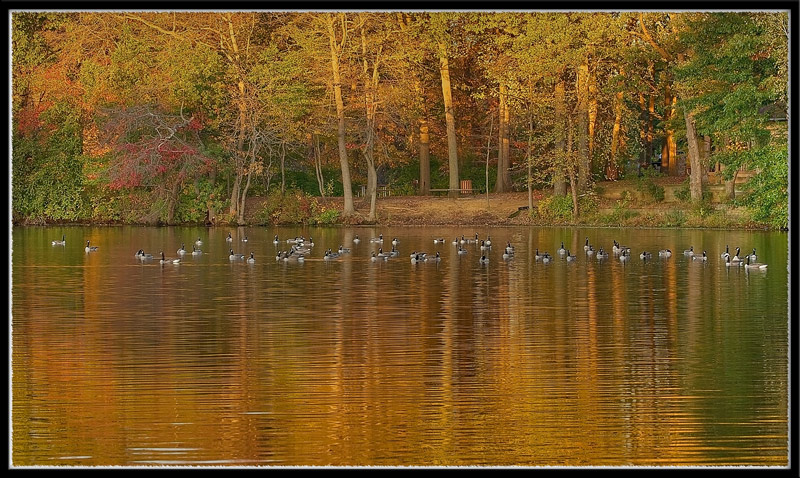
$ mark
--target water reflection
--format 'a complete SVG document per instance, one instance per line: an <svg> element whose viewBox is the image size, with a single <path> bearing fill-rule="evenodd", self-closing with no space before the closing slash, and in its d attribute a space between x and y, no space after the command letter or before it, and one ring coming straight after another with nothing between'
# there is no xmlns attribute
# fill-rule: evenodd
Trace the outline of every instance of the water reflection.
<svg viewBox="0 0 800 478"><path fill-rule="evenodd" d="M68 246L52 247L62 228L14 228L12 264L12 459L15 466L50 465L521 465L525 466L644 465L787 465L787 236L778 233L548 228L504 228L468 230L457 228L230 228L75 228L64 228ZM757 248L770 269L766 272L724 267L718 259L726 243ZM282 240L301 235L314 237L314 251L304 263L275 261L275 254L288 246L271 242L276 233ZM631 261L586 259L582 249L585 237L609 250L613 239L635 248ZM202 256L187 254L179 265L134 260L135 250L172 255L181 243L190 244L202 239ZM480 264L477 244L460 257L449 238L475 235L494 239L489 264ZM368 241L379 234L401 238L399 257L385 262L368 260L378 246ZM665 260L654 255L661 248L682 249L709 250L710 261L702 264L678 254ZM412 264L408 257L412 250L442 253L442 262ZM336 261L322 261L322 251L342 245L353 250ZM228 249L255 254L256 264L227 260ZM571 264L554 253L562 241L579 259ZM516 247L515 259L506 262L500 257L507 240ZM533 258L536 248L554 255L549 265ZM85 239L101 247L97 253L84 254ZM652 260L639 261L639 250L655 252ZM434 246L433 237L448 239Z"/></svg>

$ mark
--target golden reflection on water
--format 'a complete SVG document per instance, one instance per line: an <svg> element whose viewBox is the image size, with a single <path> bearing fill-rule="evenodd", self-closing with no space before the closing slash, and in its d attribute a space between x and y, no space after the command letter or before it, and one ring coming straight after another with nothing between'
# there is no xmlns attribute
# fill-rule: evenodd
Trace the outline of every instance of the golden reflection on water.
<svg viewBox="0 0 800 478"><path fill-rule="evenodd" d="M235 236L248 234L257 264L229 263L224 231L186 228L75 228L67 231L68 244L101 244L98 254L49 246L60 231L52 228L16 228L12 261L12 461L15 466L56 465L283 465L484 466L787 465L787 288L785 235L775 233L591 230L538 228L478 230L495 241L489 264L479 264L480 251L471 245L467 256L457 256L451 243L433 246L432 237L474 237L474 232L453 229L237 229ZM712 253L707 264L692 263L677 252L668 261L657 258L658 248L724 250L724 242L757 246L771 266L766 274L724 269ZM206 238L203 257L185 257L181 265L140 264L132 258L134 250L165 251L199 236ZM272 236L314 235L315 252L304 264L276 263ZM629 264L585 258L582 247L585 236L609 250L613 238L636 249ZM370 263L370 236L401 237L400 256L387 262ZM442 253L442 263L410 264L411 250ZM322 250L353 247L353 253L337 261L321 261ZM567 265L554 253L562 241L580 259ZM516 258L505 263L500 256L507 240L516 246ZM549 265L532 258L536 248L554 255ZM653 250L653 260L640 262L637 250ZM352 246L353 234L359 234L363 243Z"/></svg>

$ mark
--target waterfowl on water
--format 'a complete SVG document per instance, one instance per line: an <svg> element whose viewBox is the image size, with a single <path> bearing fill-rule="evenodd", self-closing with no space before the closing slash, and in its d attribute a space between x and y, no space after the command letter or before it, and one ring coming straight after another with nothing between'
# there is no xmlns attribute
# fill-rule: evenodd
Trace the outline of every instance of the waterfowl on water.
<svg viewBox="0 0 800 478"><path fill-rule="evenodd" d="M178 249L176 253L180 255L182 255L186 253L185 246L185 245L186 244L182 243L181 247Z"/></svg>
<svg viewBox="0 0 800 478"><path fill-rule="evenodd" d="M545 253L541 259L544 264L546 264L550 262L551 260L551 256L547 253Z"/></svg>
<svg viewBox="0 0 800 478"><path fill-rule="evenodd" d="M333 253L330 248L328 249L325 254L323 258L325 260L333 260L338 258L341 256L337 253Z"/></svg>
<svg viewBox="0 0 800 478"><path fill-rule="evenodd" d="M280 242L277 233L274 237L273 244L277 245Z"/></svg>
<svg viewBox="0 0 800 478"><path fill-rule="evenodd" d="M389 254L390 254L390 257L398 257L399 255L399 250L396 249L394 245L393 245L391 250ZM425 255L427 255L423 253L423 257Z"/></svg>
<svg viewBox="0 0 800 478"><path fill-rule="evenodd" d="M340 245L338 252L340 254L350 253L352 249L348 248L344 248L343 245Z"/></svg>
<svg viewBox="0 0 800 478"><path fill-rule="evenodd" d="M360 239L358 235L357 234L353 240L354 245L355 244L359 244L360 243Z"/></svg>
<svg viewBox="0 0 800 478"><path fill-rule="evenodd" d="M433 241L434 244L443 244L445 241L445 239L443 238L435 238Z"/></svg>
<svg viewBox="0 0 800 478"><path fill-rule="evenodd" d="M738 247L737 246L735 255L730 259L732 265L741 265L745 262L739 257L740 252L740 248Z"/></svg>
<svg viewBox="0 0 800 478"><path fill-rule="evenodd" d="M707 261L707 256L706 251L703 251L702 255L696 255L692 256L692 260L695 261L699 261L704 262L702 261Z"/></svg>
<svg viewBox="0 0 800 478"><path fill-rule="evenodd" d="M587 250L586 251L587 256L589 256L593 255L595 251L594 250L592 245L589 245Z"/></svg>
<svg viewBox="0 0 800 478"><path fill-rule="evenodd" d="M502 257L504 260L508 260L513 259L513 255L512 253L504 252L502 256Z"/></svg>
<svg viewBox="0 0 800 478"><path fill-rule="evenodd" d="M250 256L247 260L248 263L255 263L254 254L252 251L250 254Z"/></svg>
<svg viewBox="0 0 800 478"><path fill-rule="evenodd" d="M557 250L558 254L563 256L564 255L568 252L567 251L564 247L564 244L562 240L560 248Z"/></svg>
<svg viewBox="0 0 800 478"><path fill-rule="evenodd" d="M619 257L619 260L624 263L628 261L630 257L630 250L628 249L623 249Z"/></svg>
<svg viewBox="0 0 800 478"><path fill-rule="evenodd" d="M745 269L757 269L764 270L767 268L767 264L759 263L753 261L752 262L750 257L748 254L747 259L745 265Z"/></svg>
<svg viewBox="0 0 800 478"><path fill-rule="evenodd" d="M590 248L589 239L587 235L585 242L584 249L584 250L588 251Z"/></svg>
<svg viewBox="0 0 800 478"><path fill-rule="evenodd" d="M479 262L482 264L488 264L489 260L489 258L484 255L479 259Z"/></svg>
<svg viewBox="0 0 800 478"><path fill-rule="evenodd" d="M427 261L429 260L435 262L439 262L441 259L440 253L438 252L436 252L435 256L431 258L425 257L426 262Z"/></svg>
<svg viewBox="0 0 800 478"><path fill-rule="evenodd" d="M395 237L394 239L393 237L392 244L393 246L397 246L399 244L399 240Z"/></svg>
<svg viewBox="0 0 800 478"><path fill-rule="evenodd" d="M195 245L199 246L203 244L203 243L200 237L199 236L197 241L195 241Z"/></svg>
<svg viewBox="0 0 800 478"><path fill-rule="evenodd" d="M177 258L173 259L171 258L169 259L165 258L164 252L162 250L160 253L161 257L160 262L162 264L170 263L177 264L181 262L181 259Z"/></svg>
<svg viewBox="0 0 800 478"><path fill-rule="evenodd" d="M458 245L459 243L459 241L457 237L452 241L452 245Z"/></svg>
<svg viewBox="0 0 800 478"><path fill-rule="evenodd" d="M235 254L231 248L229 251L229 260L240 260L244 258L245 256L242 254Z"/></svg>
<svg viewBox="0 0 800 478"><path fill-rule="evenodd" d="M379 250L377 256L381 258L386 258L387 260L390 256L390 254L388 253L384 253L381 247Z"/></svg>
<svg viewBox="0 0 800 478"><path fill-rule="evenodd" d="M487 240L486 238L485 245L487 246L491 246L492 242L489 235L487 235Z"/></svg>
<svg viewBox="0 0 800 478"><path fill-rule="evenodd" d="M377 238L372 238L370 241L370 242L375 243L382 243L383 241L383 237L381 233Z"/></svg>
<svg viewBox="0 0 800 478"><path fill-rule="evenodd" d="M202 253L202 251L194 246L193 247L192 255L194 256L201 255Z"/></svg>
<svg viewBox="0 0 800 478"><path fill-rule="evenodd" d="M490 247L485 244L485 241L481 240L480 250L485 251L485 250L489 250Z"/></svg>
<svg viewBox="0 0 800 478"><path fill-rule="evenodd" d="M693 246L689 246L691 247L687 250L684 250L683 254L686 256L690 256L688 257L694 256Z"/></svg>
<svg viewBox="0 0 800 478"><path fill-rule="evenodd" d="M566 258L567 262L572 262L576 260L576 256L571 254L569 250L567 250L566 254Z"/></svg>
<svg viewBox="0 0 800 478"><path fill-rule="evenodd" d="M467 250L460 247L459 246L457 253L459 255L463 255L467 254Z"/></svg>
<svg viewBox="0 0 800 478"><path fill-rule="evenodd" d="M247 241L248 243L248 239L246 235L245 236L241 241L246 243Z"/></svg>
<svg viewBox="0 0 800 478"><path fill-rule="evenodd" d="M411 256L410 261L413 264L415 264L419 262L423 262L423 257L417 254L415 254Z"/></svg>
<svg viewBox="0 0 800 478"><path fill-rule="evenodd" d="M726 247L725 252L722 253L721 256L722 259L726 259L726 258L730 257L729 248L729 247L726 243Z"/></svg>
<svg viewBox="0 0 800 478"><path fill-rule="evenodd" d="M609 256L607 252L605 252L603 248L601 248L597 251L596 256L598 260L600 260L608 258L608 256Z"/></svg>
<svg viewBox="0 0 800 478"><path fill-rule="evenodd" d="M90 246L90 241L87 240L85 250L85 252L93 252L97 251L99 246Z"/></svg>
<svg viewBox="0 0 800 478"><path fill-rule="evenodd" d="M753 262L755 263L757 260L756 250L754 247L752 253L745 257L748 258Z"/></svg>
<svg viewBox="0 0 800 478"><path fill-rule="evenodd" d="M228 242L232 242L232 237L230 232L229 232L227 237L226 240Z"/></svg>
<svg viewBox="0 0 800 478"><path fill-rule="evenodd" d="M65 239L65 235L62 235L62 240L55 240L50 243L54 246L60 245L62 246L66 244Z"/></svg>
<svg viewBox="0 0 800 478"><path fill-rule="evenodd" d="M141 260L150 260L153 258L152 254L148 254L143 251L143 249L141 249L136 253L135 257Z"/></svg>
<svg viewBox="0 0 800 478"><path fill-rule="evenodd" d="M643 251L640 255L640 259L644 260L651 259L652 255L652 254L646 251Z"/></svg>
<svg viewBox="0 0 800 478"><path fill-rule="evenodd" d="M664 250L660 250L658 253L659 257L667 258L671 256L672 254L671 250L670 249L666 249Z"/></svg>

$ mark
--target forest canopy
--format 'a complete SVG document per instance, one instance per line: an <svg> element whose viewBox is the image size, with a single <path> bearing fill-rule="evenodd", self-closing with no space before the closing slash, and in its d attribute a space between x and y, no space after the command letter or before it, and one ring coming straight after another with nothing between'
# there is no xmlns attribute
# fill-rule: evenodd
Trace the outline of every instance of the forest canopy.
<svg viewBox="0 0 800 478"><path fill-rule="evenodd" d="M375 221L377 189L389 188L395 195L428 193L440 188L457 197L461 179L470 179L475 188L499 193L537 188L572 200L575 213L580 212L580 199L600 181L618 180L650 168L672 176L688 175L691 201L701 202L711 170L733 185L740 170L754 171L745 195L734 199L752 209L754 219L780 227L788 225L788 13L784 11L733 12L369 11L292 12L12 11L12 213L14 222L59 221L95 221L161 224L217 222L244 224L248 196L281 197L291 191L344 198L342 216L354 215L353 197L362 193L371 200L368 221Z"/></svg>

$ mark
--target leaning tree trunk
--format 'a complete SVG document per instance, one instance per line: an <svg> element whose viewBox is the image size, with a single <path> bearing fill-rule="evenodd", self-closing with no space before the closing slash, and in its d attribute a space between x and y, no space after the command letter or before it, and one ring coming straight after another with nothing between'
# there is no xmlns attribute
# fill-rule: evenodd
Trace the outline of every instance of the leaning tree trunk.
<svg viewBox="0 0 800 478"><path fill-rule="evenodd" d="M459 170L454 110L452 100L448 58L447 57L445 45L439 45L440 68L441 80L443 95L448 143L449 171L449 196L455 198L459 196Z"/></svg>
<svg viewBox="0 0 800 478"><path fill-rule="evenodd" d="M349 164L346 147L345 128L345 120L341 86L340 70L338 56L342 46L337 46L333 17L329 13L328 20L329 40L334 94L336 106L338 127L337 136L344 197L344 201L343 216L355 215Z"/></svg>
<svg viewBox="0 0 800 478"><path fill-rule="evenodd" d="M614 105L615 117L612 134L610 157L605 168L605 176L607 180L617 180L619 176L618 156L620 151L621 141L621 123L622 119L623 91L618 91L615 96L615 101ZM621 70L620 74L623 74Z"/></svg>

